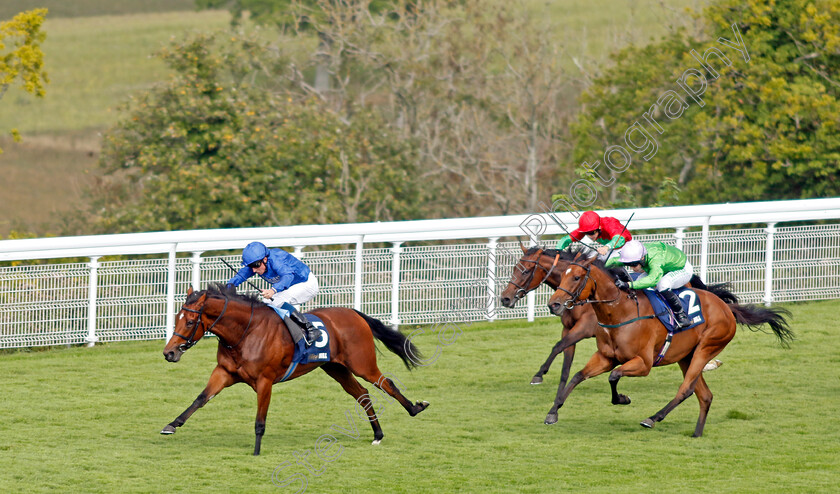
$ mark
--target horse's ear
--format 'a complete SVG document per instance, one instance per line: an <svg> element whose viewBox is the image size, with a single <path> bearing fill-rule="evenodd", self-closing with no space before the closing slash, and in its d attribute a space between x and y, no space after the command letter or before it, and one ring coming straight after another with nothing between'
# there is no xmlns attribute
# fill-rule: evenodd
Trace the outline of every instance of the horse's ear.
<svg viewBox="0 0 840 494"><path fill-rule="evenodd" d="M518 239L519 243L519 245L524 255L527 251L526 247L522 244L521 239Z"/></svg>
<svg viewBox="0 0 840 494"><path fill-rule="evenodd" d="M188 287L187 294L187 296L190 296L194 291L192 286L191 283Z"/></svg>

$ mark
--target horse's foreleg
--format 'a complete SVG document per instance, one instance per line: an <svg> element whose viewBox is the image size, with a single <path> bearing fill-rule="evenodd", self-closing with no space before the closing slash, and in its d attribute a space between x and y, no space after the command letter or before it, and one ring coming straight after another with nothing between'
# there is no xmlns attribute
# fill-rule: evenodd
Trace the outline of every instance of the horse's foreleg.
<svg viewBox="0 0 840 494"><path fill-rule="evenodd" d="M168 435L176 432L176 428L182 426L186 421L195 411L203 406L212 398L223 389L237 382L232 375L220 366L217 366L211 374L208 384L189 407L181 414L161 431L161 434Z"/></svg>
<svg viewBox="0 0 840 494"><path fill-rule="evenodd" d="M323 370L340 384L347 393L354 397L357 403L365 410L374 433L374 440L372 444L378 445L384 436L378 421L374 408L373 403L366 389L357 381L348 368L340 364L334 363L329 363L322 366Z"/></svg>
<svg viewBox="0 0 840 494"><path fill-rule="evenodd" d="M630 398L617 392L617 385L620 378L624 376L633 377L647 376L651 368L651 363L645 361L641 356L637 356L632 359L622 364L611 372L609 377L609 381L611 388L612 397L611 402L615 405L624 405L632 403Z"/></svg>
<svg viewBox="0 0 840 494"><path fill-rule="evenodd" d="M661 421L676 407L695 392L696 385L702 374L702 369L709 360L703 356L698 356L698 352L695 352L684 372L684 381L680 386L676 395L668 404L655 414L641 422L642 427L653 428L656 423ZM698 428L701 435L705 420L705 415L702 411L702 401L701 403L701 418L703 423L701 424L699 419L695 433L695 437L698 437ZM681 361L680 365L683 365Z"/></svg>
<svg viewBox="0 0 840 494"><path fill-rule="evenodd" d="M257 394L258 401L257 412L255 423L255 434L256 436L254 454L255 456L260 455L261 441L265 431L265 424L268 410L271 398L273 379L262 376L256 382L255 390Z"/></svg>
<svg viewBox="0 0 840 494"><path fill-rule="evenodd" d="M569 383L565 388L559 387L555 401L545 420L545 424L550 425L556 423L558 419L557 411L562 407L569 394L580 382L608 371L615 367L614 361L606 357L597 351L590 359L583 369L574 375Z"/></svg>
<svg viewBox="0 0 840 494"><path fill-rule="evenodd" d="M577 335L571 332L569 328L564 327L564 329L561 340L555 344L549 356L533 377L530 383L535 385L543 383L543 376L548 372L550 367L555 359L561 352L565 352L563 370L561 376L561 387L565 386L572 360L574 356L574 344L578 342L583 337L575 339ZM570 334L574 334L572 338L569 337Z"/></svg>

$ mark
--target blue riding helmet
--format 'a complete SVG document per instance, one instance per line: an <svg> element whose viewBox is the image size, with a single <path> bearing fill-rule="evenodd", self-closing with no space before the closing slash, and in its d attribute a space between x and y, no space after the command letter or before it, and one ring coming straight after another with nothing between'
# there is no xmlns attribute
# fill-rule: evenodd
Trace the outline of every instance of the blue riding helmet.
<svg viewBox="0 0 840 494"><path fill-rule="evenodd" d="M265 245L260 242L252 242L245 247L242 254L242 265L246 266L257 261L261 260L267 256L269 252Z"/></svg>

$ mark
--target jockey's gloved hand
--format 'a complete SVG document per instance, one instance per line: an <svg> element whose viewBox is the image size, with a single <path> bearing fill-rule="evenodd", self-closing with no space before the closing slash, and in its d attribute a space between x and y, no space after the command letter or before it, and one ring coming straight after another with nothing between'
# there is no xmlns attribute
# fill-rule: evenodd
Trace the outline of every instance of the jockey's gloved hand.
<svg viewBox="0 0 840 494"><path fill-rule="evenodd" d="M624 281L618 278L615 282L615 286L624 291L629 291L629 284Z"/></svg>

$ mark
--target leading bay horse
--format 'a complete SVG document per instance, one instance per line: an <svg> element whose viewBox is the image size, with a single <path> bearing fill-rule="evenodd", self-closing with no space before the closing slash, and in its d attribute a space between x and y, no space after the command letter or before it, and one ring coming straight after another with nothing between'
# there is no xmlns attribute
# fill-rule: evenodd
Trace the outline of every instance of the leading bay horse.
<svg viewBox="0 0 840 494"><path fill-rule="evenodd" d="M557 412L573 389L584 380L612 370L609 377L613 404L628 404L630 399L616 391L618 382L622 376L647 376L654 365L679 364L684 376L675 398L655 414L640 423L650 429L691 394L696 394L700 405L700 412L693 436L698 437L702 435L707 414L712 400L712 394L702 375L703 368L709 360L719 354L734 336L737 324L744 324L751 328L766 323L785 347L794 337L785 318L791 314L783 309L771 309L725 302L711 292L695 288L705 322L694 327L675 334L666 353L662 354L669 333L655 316L648 298L631 290L625 293L614 286L617 276L629 281L626 271L620 268L609 270L599 260L578 258L570 263L557 290L549 300L549 307L553 313L580 305L591 304L602 328L596 334L597 350L582 370L575 374L567 386L559 390L553 406L546 417L545 424L557 423Z"/></svg>
<svg viewBox="0 0 840 494"><path fill-rule="evenodd" d="M514 267L508 284L500 295L500 302L504 307L513 308L520 299L544 283L555 291L560 283L562 275L576 254L565 250L546 249L539 247L526 248L520 244L523 255ZM560 390L566 385L574 357L576 343L586 338L594 337L599 327L596 315L590 304L574 305L571 310L564 310L559 314L563 327L561 339L554 345L549 356L531 379L530 384L541 384L555 358L563 351L564 356L559 387ZM726 283L706 286L695 274L691 279L689 286L710 291L728 303L738 303L737 297L728 291ZM589 254L596 254L593 248Z"/></svg>
<svg viewBox="0 0 840 494"><path fill-rule="evenodd" d="M414 417L428 406L427 402L412 403L404 397L392 380L384 376L377 367L374 337L402 359L410 371L420 355L410 340L400 333L387 327L380 321L355 310L344 308L323 308L310 311L323 321L329 331L330 362L299 364L290 375L285 376L291 365L295 346L280 317L257 296L237 294L235 289L212 284L204 291L188 290L186 300L177 316L173 335L162 352L168 362L178 362L184 352L198 342L208 330L218 337L217 365L211 374L208 384L188 408L162 430L160 434L172 434L199 408L225 388L242 381L255 390L258 400L255 428L256 440L253 455L259 455L273 385L283 379L294 379L320 367L343 387L366 411L374 433L374 444L379 444L383 436L372 402L365 388L359 384L354 375L368 381L394 398Z"/></svg>

